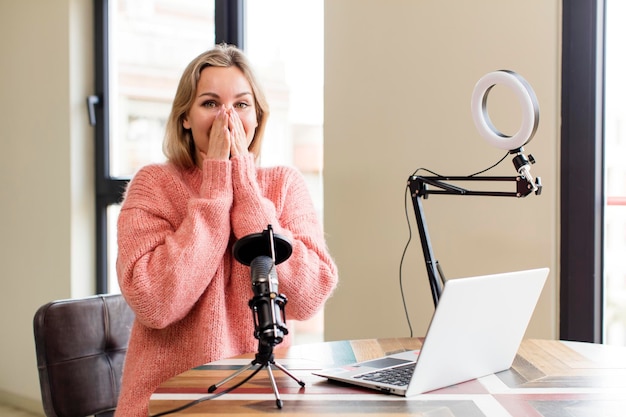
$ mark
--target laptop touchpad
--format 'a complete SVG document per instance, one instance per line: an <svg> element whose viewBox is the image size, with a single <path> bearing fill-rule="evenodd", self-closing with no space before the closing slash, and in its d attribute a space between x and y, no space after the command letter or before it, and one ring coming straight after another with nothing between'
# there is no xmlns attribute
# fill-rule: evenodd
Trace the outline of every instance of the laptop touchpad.
<svg viewBox="0 0 626 417"><path fill-rule="evenodd" d="M388 358L383 358L365 362L359 364L358 366L360 367L385 368L394 366L406 363L410 363L412 361L395 358L387 357Z"/></svg>

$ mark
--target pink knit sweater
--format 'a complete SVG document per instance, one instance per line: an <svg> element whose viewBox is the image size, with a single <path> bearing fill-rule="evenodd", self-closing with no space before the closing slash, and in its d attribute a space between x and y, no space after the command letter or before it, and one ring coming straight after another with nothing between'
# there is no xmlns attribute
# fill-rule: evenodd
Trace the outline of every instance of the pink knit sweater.
<svg viewBox="0 0 626 417"><path fill-rule="evenodd" d="M289 299L285 309L287 320L304 320L311 317L322 307L337 283L337 269L327 250L322 229L300 172L287 167L257 168L251 154L225 161L205 161L202 169L181 170L171 164L151 165L140 170L129 185L118 221L118 249L117 272L122 293L136 315L125 363L120 397L116 417L147 417L149 396L165 380L190 368L215 360L257 350L258 342L253 335L253 316L247 302L253 297L249 267L238 263L231 255L232 244L242 236L262 232L270 224L275 232L291 240L293 252L288 260L278 265L279 291ZM288 336L280 346L289 344Z"/></svg>

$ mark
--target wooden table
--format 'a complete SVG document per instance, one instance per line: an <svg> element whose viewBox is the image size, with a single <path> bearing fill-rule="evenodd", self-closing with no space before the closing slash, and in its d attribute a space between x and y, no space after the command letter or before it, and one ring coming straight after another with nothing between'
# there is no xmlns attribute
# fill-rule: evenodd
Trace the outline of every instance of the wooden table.
<svg viewBox="0 0 626 417"><path fill-rule="evenodd" d="M511 369L499 373L413 397L405 398L332 382L310 374L314 370L379 357L389 353L420 348L421 338L405 338L330 342L275 349L276 361L307 384L303 388L277 368L273 371L280 396L284 403L283 408L278 410L267 371L263 369L252 379L234 391L213 400L202 402L175 415L196 416L233 414L242 417L263 414L273 414L283 416L333 415L452 416L475 417L482 416L583 417L621 417L626 415L626 348L586 343L524 339ZM175 408L207 395L207 388L252 362L255 353L212 363L185 372L164 383L153 395L150 402L150 415ZM252 371L248 371L219 388L217 392L232 386Z"/></svg>

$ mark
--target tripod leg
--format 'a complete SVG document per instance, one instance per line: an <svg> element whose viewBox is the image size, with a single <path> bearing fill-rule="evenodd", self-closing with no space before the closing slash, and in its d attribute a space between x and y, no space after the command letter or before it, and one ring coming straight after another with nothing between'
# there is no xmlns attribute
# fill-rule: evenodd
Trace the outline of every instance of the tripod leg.
<svg viewBox="0 0 626 417"><path fill-rule="evenodd" d="M276 399L276 404L279 409L282 409L283 403L281 399L280 398L277 385L271 369L271 365L269 363L266 368L268 372L269 377Z"/></svg>
<svg viewBox="0 0 626 417"><path fill-rule="evenodd" d="M275 366L298 383L301 387L305 387L305 383L290 372L282 365L273 361L270 363Z"/></svg>
<svg viewBox="0 0 626 417"><path fill-rule="evenodd" d="M245 366L240 369L216 384L213 385L208 388L208 393L212 393L218 388L222 385L233 379L242 373L252 368L256 363L256 362L252 361L249 365Z"/></svg>

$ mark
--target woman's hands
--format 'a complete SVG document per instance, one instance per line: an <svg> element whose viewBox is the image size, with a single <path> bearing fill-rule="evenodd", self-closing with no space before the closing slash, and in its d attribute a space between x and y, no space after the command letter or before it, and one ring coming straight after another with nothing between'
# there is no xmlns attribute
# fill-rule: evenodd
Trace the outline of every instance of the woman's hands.
<svg viewBox="0 0 626 417"><path fill-rule="evenodd" d="M238 114L232 107L228 108L222 106L219 111L212 124L206 153L200 150L199 153L203 159L223 160L227 160L232 157L248 153L248 141L243 124Z"/></svg>

